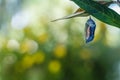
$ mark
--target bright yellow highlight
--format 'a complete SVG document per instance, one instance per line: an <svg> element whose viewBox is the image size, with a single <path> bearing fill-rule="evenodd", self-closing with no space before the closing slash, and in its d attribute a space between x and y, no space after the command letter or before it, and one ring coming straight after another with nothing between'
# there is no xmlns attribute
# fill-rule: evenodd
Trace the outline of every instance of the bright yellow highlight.
<svg viewBox="0 0 120 80"><path fill-rule="evenodd" d="M45 54L42 52L38 52L33 55L25 55L21 62L21 65L23 69L26 69L31 67L35 64L40 64L44 62L45 58Z"/></svg>
<svg viewBox="0 0 120 80"><path fill-rule="evenodd" d="M24 53L29 51L29 46L26 44L22 44L21 47L21 52Z"/></svg>
<svg viewBox="0 0 120 80"><path fill-rule="evenodd" d="M32 47L30 43L26 41L25 42L21 44L20 48L22 53L26 53L31 51Z"/></svg>
<svg viewBox="0 0 120 80"><path fill-rule="evenodd" d="M45 53L41 52L37 52L37 53L33 55L33 60L38 64L40 64L44 62L45 58Z"/></svg>
<svg viewBox="0 0 120 80"><path fill-rule="evenodd" d="M43 34L41 35L40 35L38 40L39 40L40 43L45 43L46 42L48 38L48 34Z"/></svg>
<svg viewBox="0 0 120 80"><path fill-rule="evenodd" d="M34 59L33 61L32 56L28 55L24 57L22 61L22 68L25 69L31 67L32 67L32 66L34 62Z"/></svg>
<svg viewBox="0 0 120 80"><path fill-rule="evenodd" d="M86 49L85 48L82 52L81 50L80 57L81 59L86 60L90 59L91 57L91 51Z"/></svg>
<svg viewBox="0 0 120 80"><path fill-rule="evenodd" d="M49 71L52 73L58 73L60 71L61 67L61 66L60 62L55 60L56 61L51 61L48 66Z"/></svg>
<svg viewBox="0 0 120 80"><path fill-rule="evenodd" d="M66 48L62 45L57 45L54 50L54 54L57 58L61 58L65 57L67 53Z"/></svg>

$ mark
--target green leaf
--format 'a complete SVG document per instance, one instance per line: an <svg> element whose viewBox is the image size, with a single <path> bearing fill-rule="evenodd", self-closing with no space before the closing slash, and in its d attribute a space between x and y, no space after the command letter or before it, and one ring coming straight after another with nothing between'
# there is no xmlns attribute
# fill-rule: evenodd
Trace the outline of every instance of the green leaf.
<svg viewBox="0 0 120 80"><path fill-rule="evenodd" d="M120 15L116 13L116 12L111 9L110 10L107 6L103 5L91 0L71 0L74 2L81 8L83 9L90 14L96 18L102 21L103 22L104 22L110 25L115 26L119 28L120 28Z"/></svg>

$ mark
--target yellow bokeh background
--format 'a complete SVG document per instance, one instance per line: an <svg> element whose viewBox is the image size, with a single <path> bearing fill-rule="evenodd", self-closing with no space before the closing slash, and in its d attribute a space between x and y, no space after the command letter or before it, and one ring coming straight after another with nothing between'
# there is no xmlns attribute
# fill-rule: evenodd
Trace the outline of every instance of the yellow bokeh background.
<svg viewBox="0 0 120 80"><path fill-rule="evenodd" d="M52 20L66 16L71 14L75 12L79 8L76 4L69 0L0 0L0 80L120 80L120 44L119 42L120 38L119 33L120 35L120 29L109 25L102 22L92 16L90 17L95 21L96 25L95 36L94 40L89 43L85 44L85 24L89 17L78 17L70 19L67 19L55 22L51 22Z"/></svg>

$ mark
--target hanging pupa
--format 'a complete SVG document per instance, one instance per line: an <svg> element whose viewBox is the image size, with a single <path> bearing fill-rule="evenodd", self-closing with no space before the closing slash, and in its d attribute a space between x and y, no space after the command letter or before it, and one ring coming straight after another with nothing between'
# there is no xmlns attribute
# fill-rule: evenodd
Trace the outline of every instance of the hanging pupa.
<svg viewBox="0 0 120 80"><path fill-rule="evenodd" d="M91 16L87 21L85 25L85 30L86 36L85 37L86 43L87 43L93 40L94 39L94 35L96 27L96 26L95 22L91 19Z"/></svg>

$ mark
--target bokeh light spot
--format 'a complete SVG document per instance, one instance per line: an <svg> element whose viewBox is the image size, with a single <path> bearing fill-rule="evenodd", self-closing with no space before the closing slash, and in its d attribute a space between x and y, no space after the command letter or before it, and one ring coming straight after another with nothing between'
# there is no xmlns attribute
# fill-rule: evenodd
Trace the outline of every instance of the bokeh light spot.
<svg viewBox="0 0 120 80"><path fill-rule="evenodd" d="M38 39L40 43L45 43L46 42L48 38L48 34L44 33L45 34L40 35Z"/></svg>
<svg viewBox="0 0 120 80"><path fill-rule="evenodd" d="M17 40L12 39L8 41L7 48L11 50L19 50L20 45Z"/></svg>
<svg viewBox="0 0 120 80"><path fill-rule="evenodd" d="M60 45L57 45L54 49L54 55L58 58L62 58L66 56L67 52L67 51L64 45L58 44Z"/></svg>
<svg viewBox="0 0 120 80"><path fill-rule="evenodd" d="M32 57L33 56L27 55L23 58L23 59L21 63L22 63L22 68L25 69L32 67L33 63L34 65L34 61Z"/></svg>
<svg viewBox="0 0 120 80"><path fill-rule="evenodd" d="M48 66L49 71L52 73L58 73L60 71L61 67L61 65L59 61L55 60L53 61L51 61Z"/></svg>
<svg viewBox="0 0 120 80"><path fill-rule="evenodd" d="M34 61L38 64L43 63L45 59L45 53L41 52L38 52L33 55Z"/></svg>
<svg viewBox="0 0 120 80"><path fill-rule="evenodd" d="M24 53L31 53L29 54L36 52L38 48L38 45L36 41L32 40L27 40L24 42L23 43L21 46L21 52Z"/></svg>
<svg viewBox="0 0 120 80"><path fill-rule="evenodd" d="M18 29L22 29L27 26L31 19L30 20L31 15L30 17L29 13L25 12L19 12L17 13L12 17L11 24L13 28Z"/></svg>

